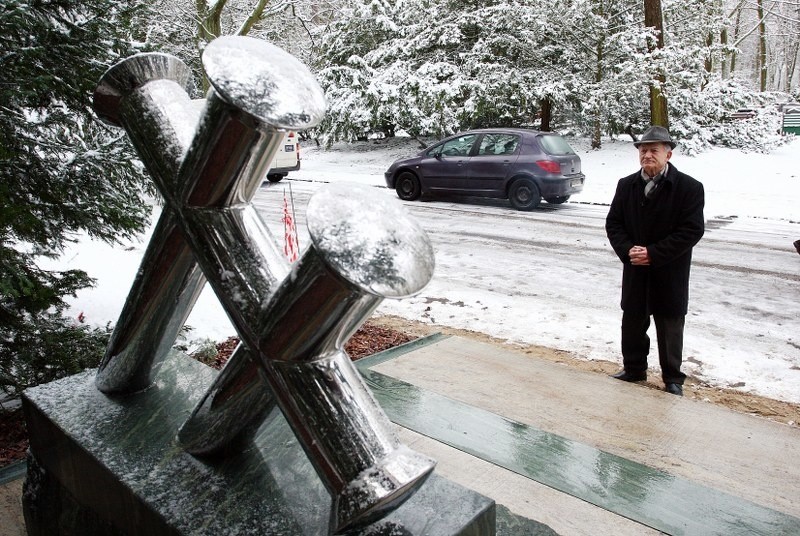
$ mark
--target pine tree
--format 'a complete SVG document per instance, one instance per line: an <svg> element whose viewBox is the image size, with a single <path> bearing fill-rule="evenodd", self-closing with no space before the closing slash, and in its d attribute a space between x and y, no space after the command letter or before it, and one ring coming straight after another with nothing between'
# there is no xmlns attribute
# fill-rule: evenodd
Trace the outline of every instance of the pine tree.
<svg viewBox="0 0 800 536"><path fill-rule="evenodd" d="M62 316L65 297L93 283L88 274L80 270L52 271L41 268L41 258L55 258L81 233L111 243L130 237L142 230L149 219L149 208L143 199L149 186L124 136L102 126L92 117L91 100L92 92L104 70L117 61L133 52L124 31L138 4L111 0L67 0L37 1L3 0L0 9L0 176L0 389L14 393L30 385L73 372L97 362L107 331L78 325Z"/></svg>
<svg viewBox="0 0 800 536"><path fill-rule="evenodd" d="M669 115L671 131L696 151L714 142L736 147L753 147L753 139L776 129L774 117L766 113L751 124L720 124L737 107L789 98L748 91L736 80L721 80L712 63L731 53L731 47L708 36L723 34L725 19L721 4L716 0L664 3L663 28L647 27L643 0L487 0L349 0L341 15L327 25L320 41L317 69L330 106L320 130L327 141L352 140L380 133L389 136L400 129L413 136L441 136L480 126L531 126L591 137L592 147L600 147L603 136L642 133L651 122L650 88L663 89L669 100L659 99L663 123ZM778 142L774 134L755 146L767 148Z"/></svg>

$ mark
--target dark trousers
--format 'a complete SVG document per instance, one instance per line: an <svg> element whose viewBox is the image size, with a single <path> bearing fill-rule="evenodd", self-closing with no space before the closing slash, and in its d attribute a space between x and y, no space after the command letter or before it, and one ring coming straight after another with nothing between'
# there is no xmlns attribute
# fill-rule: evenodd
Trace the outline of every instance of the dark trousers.
<svg viewBox="0 0 800 536"><path fill-rule="evenodd" d="M658 315L652 315L656 328L659 358L664 383L672 383L683 384L686 376L680 370L682 362L683 336L685 317L665 317ZM632 374L645 373L647 369L647 359L650 348L650 339L647 333L650 323L650 316L638 314L623 312L622 325L622 352L624 369Z"/></svg>

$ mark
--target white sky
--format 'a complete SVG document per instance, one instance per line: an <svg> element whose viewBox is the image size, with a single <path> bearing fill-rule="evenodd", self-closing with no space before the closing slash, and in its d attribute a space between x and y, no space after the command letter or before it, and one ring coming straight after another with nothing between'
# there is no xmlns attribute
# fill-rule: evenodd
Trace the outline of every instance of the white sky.
<svg viewBox="0 0 800 536"><path fill-rule="evenodd" d="M608 280L607 288L597 291L597 297L587 297L587 289L576 285L572 291L560 284L558 296L515 296L513 292L486 291L470 282L476 275L475 267L457 259L461 254L473 256L469 242L437 251L437 274L419 297L398 301L385 301L376 311L422 321L430 321L456 328L476 329L475 319L480 316L480 331L510 342L537 344L570 351L583 358L618 361L618 283L621 267L614 257L601 277ZM776 399L800 403L800 322L798 313L800 289L793 281L764 285L743 273L735 282L737 289L717 288L713 279L702 280L705 297L690 298L690 316L687 321L685 370L714 385L739 388ZM700 257L709 262L730 263L763 271L775 271L796 277L800 272L800 259L790 243L800 237L800 138L768 155L718 148L694 157L683 156L678 147L671 161L681 170L702 181L706 191L706 220L736 216L734 232L741 232L745 242L749 230L757 230L769 239L771 251L785 246L785 254L739 259L713 259L716 252L711 245ZM50 267L83 269L99 281L95 288L82 291L70 304L69 314L76 316L82 311L88 322L95 324L115 323L147 244L148 235L133 243L114 248L84 239ZM314 189L320 182L345 181L384 186L383 172L394 159L416 152L413 142L398 140L389 144L338 145L327 152L308 143L302 149L302 170L289 175L296 190ZM591 151L586 140L570 140L581 157L587 179L584 191L570 200L604 217L618 179L636 170L637 155L629 140L606 140L601 150ZM235 333L212 293L207 287L188 321L194 336L221 340ZM731 321L726 297L729 293L742 295L755 312L752 322ZM488 212L509 211L503 207L485 207ZM278 222L266 222L273 232L278 233ZM301 228L301 247L308 243ZM772 312L759 318L758 311ZM532 332L532 323L542 327Z"/></svg>

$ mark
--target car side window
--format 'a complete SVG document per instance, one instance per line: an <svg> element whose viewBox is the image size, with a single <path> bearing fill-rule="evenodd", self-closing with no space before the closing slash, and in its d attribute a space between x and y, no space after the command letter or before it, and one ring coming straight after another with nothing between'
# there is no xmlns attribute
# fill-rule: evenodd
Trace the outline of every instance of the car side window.
<svg viewBox="0 0 800 536"><path fill-rule="evenodd" d="M443 156L468 156L473 145L477 137L475 134L471 134L455 138L444 143L429 154L435 153L440 154Z"/></svg>
<svg viewBox="0 0 800 536"><path fill-rule="evenodd" d="M486 134L483 138L477 155L509 155L515 152L519 144L519 136L511 134Z"/></svg>

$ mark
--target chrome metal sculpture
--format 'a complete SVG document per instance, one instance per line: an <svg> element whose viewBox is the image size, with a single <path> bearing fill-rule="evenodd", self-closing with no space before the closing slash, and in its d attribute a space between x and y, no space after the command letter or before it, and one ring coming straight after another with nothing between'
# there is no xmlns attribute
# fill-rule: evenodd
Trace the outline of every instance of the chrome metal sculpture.
<svg viewBox="0 0 800 536"><path fill-rule="evenodd" d="M243 341L178 435L186 450L196 455L227 454L250 436L277 403L333 498L331 528L338 533L372 521L403 502L431 473L435 462L399 444L389 422L343 350L343 345L385 297L398 298L417 293L430 279L433 268L433 251L425 232L394 203L367 187L329 187L313 196L307 211L312 244L293 267L283 256L271 234L249 202L264 179L285 130L303 130L318 123L324 112L323 93L307 68L276 46L246 37L222 37L207 45L202 62L211 87L202 108L188 97L189 71L177 58L162 54L138 54L110 68L95 91L95 110L107 123L124 127L165 200L165 207L97 375L97 388L108 394L126 394L146 388L168 352L207 278Z"/></svg>

